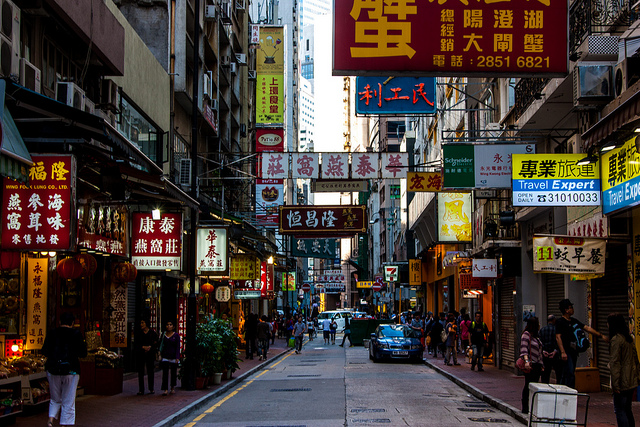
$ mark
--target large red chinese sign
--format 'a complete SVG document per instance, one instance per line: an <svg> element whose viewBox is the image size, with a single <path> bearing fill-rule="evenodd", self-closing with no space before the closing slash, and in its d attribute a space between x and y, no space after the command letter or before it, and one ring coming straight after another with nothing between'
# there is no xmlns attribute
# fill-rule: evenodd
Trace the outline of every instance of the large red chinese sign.
<svg viewBox="0 0 640 427"><path fill-rule="evenodd" d="M71 209L75 185L75 162L73 156L53 156L32 156L33 164L29 171L29 185L25 185L4 177L2 228L2 248L6 249L43 251L48 250L70 250L72 229L71 224L72 220Z"/></svg>
<svg viewBox="0 0 640 427"><path fill-rule="evenodd" d="M139 270L181 270L182 241L182 214L164 213L159 220L154 220L151 213L133 213L132 218L132 238L131 242L132 264Z"/></svg>
<svg viewBox="0 0 640 427"><path fill-rule="evenodd" d="M358 205L340 205L336 206L280 206L279 221L279 232L285 234L307 234L328 236L335 235L349 235L366 231L366 206Z"/></svg>
<svg viewBox="0 0 640 427"><path fill-rule="evenodd" d="M396 75L410 74L461 75L473 74L491 76L502 74L513 76L539 75L562 76L568 73L568 2L564 0L440 0L419 1L413 0L388 1L377 0L335 0L334 5L334 42L333 75L379 75L389 73Z"/></svg>

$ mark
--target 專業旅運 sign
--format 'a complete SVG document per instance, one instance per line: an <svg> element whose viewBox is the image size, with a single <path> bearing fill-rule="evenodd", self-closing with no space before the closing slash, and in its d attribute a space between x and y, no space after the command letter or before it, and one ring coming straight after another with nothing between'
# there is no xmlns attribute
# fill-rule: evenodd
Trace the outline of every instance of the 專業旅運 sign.
<svg viewBox="0 0 640 427"><path fill-rule="evenodd" d="M333 19L333 75L340 75L438 75L529 76L534 73L538 75L564 77L568 71L568 2L547 0L529 1L525 0L499 1L456 1L452 0L395 2L382 1L341 0L334 2Z"/></svg>
<svg viewBox="0 0 640 427"><path fill-rule="evenodd" d="M357 98L356 105L356 114L371 114L432 114L436 112L436 84L435 77L356 77Z"/></svg>
<svg viewBox="0 0 640 427"><path fill-rule="evenodd" d="M601 199L600 174L598 162L584 165L577 164L586 154L513 154L512 181L513 206L599 206Z"/></svg>
<svg viewBox="0 0 640 427"><path fill-rule="evenodd" d="M605 274L605 253L606 239L585 238L565 236L533 236L534 272L572 274Z"/></svg>
<svg viewBox="0 0 640 427"><path fill-rule="evenodd" d="M630 207L640 203L640 154L637 153L634 137L626 142L623 146L605 153L601 155L603 213L608 214L620 209Z"/></svg>

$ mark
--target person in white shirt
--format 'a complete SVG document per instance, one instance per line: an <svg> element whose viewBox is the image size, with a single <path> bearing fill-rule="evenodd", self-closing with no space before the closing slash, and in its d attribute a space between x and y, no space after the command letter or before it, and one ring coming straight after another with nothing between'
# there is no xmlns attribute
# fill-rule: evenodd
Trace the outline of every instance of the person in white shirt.
<svg viewBox="0 0 640 427"><path fill-rule="evenodd" d="M322 323L323 331L323 336L325 344L329 344L330 335L331 327L331 320L327 318L325 319L324 319Z"/></svg>

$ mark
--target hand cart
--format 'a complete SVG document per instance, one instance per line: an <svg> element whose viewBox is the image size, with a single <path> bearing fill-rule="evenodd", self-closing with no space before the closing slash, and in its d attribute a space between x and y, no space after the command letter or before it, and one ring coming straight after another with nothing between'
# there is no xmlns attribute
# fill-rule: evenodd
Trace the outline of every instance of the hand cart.
<svg viewBox="0 0 640 427"><path fill-rule="evenodd" d="M585 393L552 390L535 390L530 398L528 427L539 427L550 425L555 427L576 426L587 426L587 420L590 395ZM584 408L584 420L578 420L578 409ZM549 403L554 403L553 408Z"/></svg>

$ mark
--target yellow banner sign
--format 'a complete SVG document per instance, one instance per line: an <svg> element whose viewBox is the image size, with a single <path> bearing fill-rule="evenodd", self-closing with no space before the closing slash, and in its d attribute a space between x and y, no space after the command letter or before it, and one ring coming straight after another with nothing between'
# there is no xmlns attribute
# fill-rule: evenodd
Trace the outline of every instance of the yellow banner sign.
<svg viewBox="0 0 640 427"><path fill-rule="evenodd" d="M442 190L442 177L440 172L407 172L407 191L420 192L438 192Z"/></svg>
<svg viewBox="0 0 640 427"><path fill-rule="evenodd" d="M256 123L262 124L273 123L284 123L284 74L258 74L256 88L257 93L256 98Z"/></svg>
<svg viewBox="0 0 640 427"><path fill-rule="evenodd" d="M363 289L369 289L373 287L373 281L357 281L356 284L356 288Z"/></svg>
<svg viewBox="0 0 640 427"><path fill-rule="evenodd" d="M230 280L255 280L260 279L260 261L256 257L249 255L236 255L230 259Z"/></svg>
<svg viewBox="0 0 640 427"><path fill-rule="evenodd" d="M26 341L24 347L25 350L38 350L42 348L46 332L47 322L48 269L48 258L36 258L28 257L27 260L27 320ZM9 296L6 300L10 298L18 298Z"/></svg>
<svg viewBox="0 0 640 427"><path fill-rule="evenodd" d="M409 262L409 286L421 286L422 282L422 263L420 259L410 259Z"/></svg>
<svg viewBox="0 0 640 427"><path fill-rule="evenodd" d="M284 27L266 27L262 26L259 31L259 43L256 54L256 68L257 74L284 74Z"/></svg>
<svg viewBox="0 0 640 427"><path fill-rule="evenodd" d="M472 208L472 199L470 193L441 192L437 194L437 216L438 238L439 242L472 242L472 225L470 220Z"/></svg>

